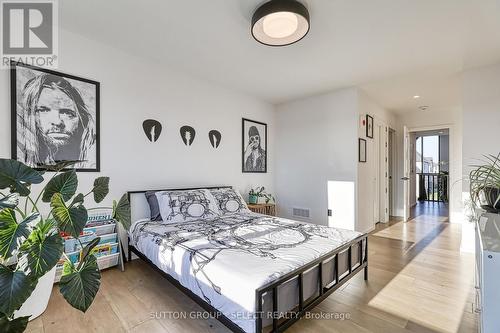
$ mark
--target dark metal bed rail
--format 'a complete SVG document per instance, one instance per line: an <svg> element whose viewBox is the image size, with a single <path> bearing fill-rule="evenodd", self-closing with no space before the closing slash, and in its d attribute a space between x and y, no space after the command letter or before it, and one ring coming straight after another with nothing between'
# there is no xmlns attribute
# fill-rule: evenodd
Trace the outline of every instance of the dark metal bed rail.
<svg viewBox="0 0 500 333"><path fill-rule="evenodd" d="M322 256L314 261L271 282L263 286L256 290L256 333L263 333L263 316L268 315L263 313L263 297L267 292L272 292L273 296L272 330L270 332L275 333L282 332L294 323L304 316L305 312L310 310L322 301L360 271L364 268L364 279L368 280L368 235L363 235L333 251ZM299 294L298 307L295 311L291 311L292 316L287 319L280 322L278 311L279 307L279 295L278 288L293 279L297 279L299 287ZM319 292L316 296L304 301L304 273L316 268L318 269L318 280ZM324 263L334 260L334 266L333 271L334 280L327 285L324 284L323 277L325 270ZM343 276L339 276L339 256L347 251L348 266L346 271ZM353 263L352 256L353 248L358 250L358 259Z"/></svg>
<svg viewBox="0 0 500 333"><path fill-rule="evenodd" d="M255 333L262 333L263 306L262 302L264 294L273 290L273 314L277 314L279 307L279 301L278 288L285 283L296 278L298 279L299 292L298 311L293 311L294 315L290 319L280 322L278 316L273 315L272 333L282 332L294 323L298 321L308 311L312 309L360 271L364 269L364 279L368 280L368 235L364 234L336 249L305 265L257 289L255 293L256 300L255 311ZM148 258L133 246L129 242L128 249L128 261L130 261L133 253L143 260L156 270L182 292L192 299L215 318L221 322L233 332L241 333L245 333L243 329L237 325L230 319L217 309L203 299L187 288L174 278L160 269ZM304 274L316 268L318 269L318 281L319 291L317 296L304 300ZM326 285L323 279L323 275L326 271L325 263L334 260L334 264L333 273L334 279ZM339 256L347 251L348 270L342 274L344 275L339 277ZM352 250L357 248L358 254L358 260L353 262ZM130 194L144 193L147 191L129 191L128 196L130 201ZM203 187L206 188L230 188L230 186ZM199 187L189 189L200 189Z"/></svg>
<svg viewBox="0 0 500 333"><path fill-rule="evenodd" d="M363 235L339 248L296 270L291 272L276 280L256 290L256 309L255 313L256 319L255 333L263 333L262 321L263 316L262 300L263 296L266 292L273 291L273 327L271 333L283 332L302 317L304 316L305 312L312 309L364 268L364 279L368 280L368 235ZM146 262L163 276L178 289L192 299L213 317L223 324L233 332L238 333L245 333L239 326L217 309L187 288L180 284L180 282L159 268L148 258L134 247L129 244L128 251L128 261L131 261L131 254L133 253ZM299 284L299 307L292 317L280 323L277 315L279 298L278 293L279 286L295 278L298 278ZM315 268L318 267L318 282L320 287L318 296L305 302L303 292L304 288L303 283L303 277L305 272ZM334 260L334 280L332 285L328 286L324 286L323 276L324 268L324 263L330 260ZM338 268L338 261L339 255L348 249L349 273L339 279ZM358 260L354 264L352 261L352 248L357 244L359 253Z"/></svg>

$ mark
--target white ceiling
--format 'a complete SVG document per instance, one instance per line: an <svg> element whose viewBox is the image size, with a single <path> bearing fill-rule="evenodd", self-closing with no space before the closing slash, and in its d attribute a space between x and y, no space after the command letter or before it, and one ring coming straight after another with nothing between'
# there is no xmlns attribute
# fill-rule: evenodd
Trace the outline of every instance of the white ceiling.
<svg viewBox="0 0 500 333"><path fill-rule="evenodd" d="M263 46L253 40L250 34L250 22L252 13L263 0L65 0L60 2L60 23L63 28L109 44L139 56L152 59L180 69L193 75L255 96L273 103L279 103L348 86L359 86L386 108L401 112L413 109L419 105L454 105L459 102L459 71L500 61L500 2L496 0L305 0L311 15L311 29L309 35L299 43L287 47L275 48ZM417 93L423 99L416 101L411 97Z"/></svg>
<svg viewBox="0 0 500 333"><path fill-rule="evenodd" d="M461 105L461 75L453 69L434 68L414 73L409 73L399 76L373 82L361 84L360 88L386 108L397 114L418 110L421 107L427 107L428 111L445 110ZM419 98L414 98L414 96L419 96Z"/></svg>

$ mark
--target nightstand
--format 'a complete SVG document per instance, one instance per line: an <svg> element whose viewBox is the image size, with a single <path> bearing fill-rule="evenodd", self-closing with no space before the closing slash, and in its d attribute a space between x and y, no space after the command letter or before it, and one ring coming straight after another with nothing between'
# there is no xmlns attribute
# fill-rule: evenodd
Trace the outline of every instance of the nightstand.
<svg viewBox="0 0 500 333"><path fill-rule="evenodd" d="M275 204L247 204L249 209L253 212L271 216L276 216L276 213Z"/></svg>

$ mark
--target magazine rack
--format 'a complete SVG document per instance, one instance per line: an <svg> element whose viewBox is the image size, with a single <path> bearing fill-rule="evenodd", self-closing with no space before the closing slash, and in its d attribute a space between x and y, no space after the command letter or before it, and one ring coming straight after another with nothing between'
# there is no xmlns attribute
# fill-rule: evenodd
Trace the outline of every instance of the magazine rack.
<svg viewBox="0 0 500 333"><path fill-rule="evenodd" d="M64 253L56 268L55 283L59 282L62 274L63 265L67 258L75 264L79 262L81 250L80 242L85 245L93 239L100 236L101 240L92 252L96 255L99 269L102 270L120 265L120 269L124 271L122 252L122 247L118 231L117 222L112 219L111 211L102 209L98 210L90 210L87 223L81 236L80 241L70 236L63 235L64 241Z"/></svg>

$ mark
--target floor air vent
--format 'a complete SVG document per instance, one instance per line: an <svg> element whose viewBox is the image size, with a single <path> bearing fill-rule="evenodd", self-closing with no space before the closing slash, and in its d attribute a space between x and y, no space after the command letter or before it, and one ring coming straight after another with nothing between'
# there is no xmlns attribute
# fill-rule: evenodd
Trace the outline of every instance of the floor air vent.
<svg viewBox="0 0 500 333"><path fill-rule="evenodd" d="M303 218L308 218L310 217L310 213L309 209L297 208L293 208L293 216Z"/></svg>

